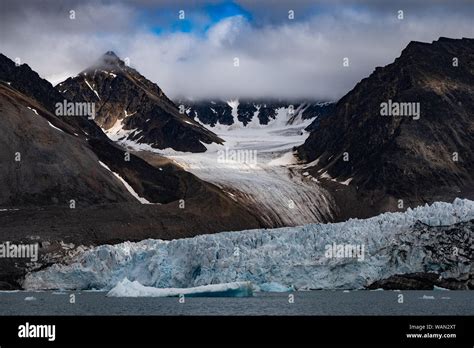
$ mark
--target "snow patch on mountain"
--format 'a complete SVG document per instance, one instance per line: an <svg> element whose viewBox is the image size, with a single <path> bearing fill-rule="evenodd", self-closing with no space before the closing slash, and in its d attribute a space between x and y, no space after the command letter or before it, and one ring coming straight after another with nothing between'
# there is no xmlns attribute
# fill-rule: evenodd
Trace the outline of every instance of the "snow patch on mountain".
<svg viewBox="0 0 474 348"><path fill-rule="evenodd" d="M65 264L56 264L46 269L27 275L23 284L26 289L110 289L126 278L144 285L159 288L186 288L204 285L248 281L264 289L273 284L298 290L309 289L361 289L376 280L384 279L392 275L419 272L441 272L445 266L434 251L440 247L430 244L439 237L423 231L414 233L414 226L418 221L431 226L444 226L474 219L474 201L457 199L452 203L438 202L408 210L403 213L386 213L365 220L353 219L341 223L313 224L293 228L263 229L221 233L171 241L147 240L136 243L128 242L115 245L102 245L83 252ZM327 253L327 247L336 244L364 245L364 258L350 258L330 257ZM469 268L453 259L450 268L444 271L449 277L464 277ZM456 240L463 240L464 245L468 236L459 234L460 239L452 238L451 233L447 237L449 248L459 247L459 255L464 252Z"/></svg>
<svg viewBox="0 0 474 348"><path fill-rule="evenodd" d="M122 178L119 174L112 171L107 165L100 161L99 160L99 164L114 175L125 187L131 195L137 199L141 204L153 204L146 199L142 197L140 197L136 191L130 186L126 180Z"/></svg>
<svg viewBox="0 0 474 348"><path fill-rule="evenodd" d="M50 127L52 127L52 128L61 132L64 133L64 131L57 127L52 124L51 122L47 121Z"/></svg>
<svg viewBox="0 0 474 348"><path fill-rule="evenodd" d="M129 130L124 129L123 119L117 119L117 120L111 128L107 129L102 128L102 129L107 136L112 140L121 143L129 140L126 139L133 133L137 131L137 129L133 129ZM129 141L130 145L132 146L139 145L139 144L133 141ZM132 115L128 115L126 116L130 116Z"/></svg>
<svg viewBox="0 0 474 348"><path fill-rule="evenodd" d="M84 79L84 80L86 84L95 94L100 101L101 99L97 91L91 86L87 80L88 79Z"/></svg>
<svg viewBox="0 0 474 348"><path fill-rule="evenodd" d="M26 107L29 109L37 115L39 116L37 110L30 107Z"/></svg>

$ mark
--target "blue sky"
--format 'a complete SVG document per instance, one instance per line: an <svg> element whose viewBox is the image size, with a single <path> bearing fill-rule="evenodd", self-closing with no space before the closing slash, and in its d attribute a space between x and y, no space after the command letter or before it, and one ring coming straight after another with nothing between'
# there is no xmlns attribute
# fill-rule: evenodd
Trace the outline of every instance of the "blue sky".
<svg viewBox="0 0 474 348"><path fill-rule="evenodd" d="M241 16L250 22L253 22L253 17L251 13L238 4L233 1L221 1L223 2L211 3L201 2L193 6L184 6L172 5L168 7L159 6L143 9L139 17L139 23L148 27L154 34L159 35L179 32L184 33L192 33L196 35L205 35L206 31L217 23L226 18L237 16ZM180 11L184 11L184 18L179 18Z"/></svg>

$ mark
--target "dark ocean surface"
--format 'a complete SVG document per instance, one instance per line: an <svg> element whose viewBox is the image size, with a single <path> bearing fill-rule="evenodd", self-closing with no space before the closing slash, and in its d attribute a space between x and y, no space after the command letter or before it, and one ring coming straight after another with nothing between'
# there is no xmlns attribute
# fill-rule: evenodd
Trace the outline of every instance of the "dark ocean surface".
<svg viewBox="0 0 474 348"><path fill-rule="evenodd" d="M166 315L321 315L474 315L474 291L367 291L316 291L285 293L256 293L254 297L241 298L215 297L205 298L201 297L185 298L185 303L180 303L178 298L122 298L106 297L106 292L12 292L0 292L0 315ZM75 304L70 304L70 294L75 294ZM294 296L294 303L290 303L290 294ZM399 303L399 295L403 295L403 303Z"/></svg>

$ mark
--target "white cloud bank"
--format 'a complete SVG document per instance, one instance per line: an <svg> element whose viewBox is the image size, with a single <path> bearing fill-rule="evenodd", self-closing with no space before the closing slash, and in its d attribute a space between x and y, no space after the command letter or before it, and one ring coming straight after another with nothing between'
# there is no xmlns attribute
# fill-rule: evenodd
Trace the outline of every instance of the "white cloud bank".
<svg viewBox="0 0 474 348"><path fill-rule="evenodd" d="M376 66L383 66L393 61L411 40L430 42L444 36L455 38L474 37L473 19L460 13L427 13L423 11L405 13L405 20L398 20L396 11L376 12L345 9L319 14L304 20L289 20L257 26L240 16L228 17L215 24L204 33L168 33L156 35L144 25L136 25L138 16L136 8L121 4L105 4L92 6L87 4L76 9L76 20L70 20L67 9L59 16L55 11L38 14L29 11L20 23L8 18L3 22L0 52L12 58L18 57L54 84L84 69L106 51L113 50L123 58L129 56L132 66L161 87L171 97L183 96L196 98L267 97L327 99L335 100L347 93L359 80L372 72ZM350 67L343 67L343 57L349 57ZM234 67L234 58L239 58L240 67Z"/></svg>

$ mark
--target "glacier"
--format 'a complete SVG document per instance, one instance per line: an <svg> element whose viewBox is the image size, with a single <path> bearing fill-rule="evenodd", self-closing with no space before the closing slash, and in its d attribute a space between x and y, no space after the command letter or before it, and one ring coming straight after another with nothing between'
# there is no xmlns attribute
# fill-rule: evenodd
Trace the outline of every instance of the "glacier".
<svg viewBox="0 0 474 348"><path fill-rule="evenodd" d="M126 277L107 293L107 297L176 297L182 295L188 297L251 297L253 294L253 288L251 282L237 282L221 284L216 284L187 288L159 288L144 286L137 281L130 282Z"/></svg>
<svg viewBox="0 0 474 348"><path fill-rule="evenodd" d="M254 116L252 122L244 127L238 119L234 109L236 122L232 126L219 125L215 127L205 126L225 141L222 145L201 143L208 149L202 153L181 152L171 149L156 149L147 144L125 139L133 130L123 130L120 121L106 132L110 139L134 151L145 151L167 157L181 167L203 180L214 184L220 188L234 200L243 204L253 211L257 212L267 227L296 226L310 223L330 221L335 207L334 198L314 179L300 175L301 167L294 153L294 148L304 143L309 134L305 128L311 124L312 119L302 120L302 110L295 110L296 114L291 116L286 108L279 108L275 119L267 125L258 125L258 117ZM220 154L228 152L238 154L256 153L253 163L237 160L219 161ZM235 108L239 101L234 101Z"/></svg>
<svg viewBox="0 0 474 348"><path fill-rule="evenodd" d="M85 250L62 264L55 264L40 271L28 274L24 279L23 287L30 290L51 289L95 289L110 290L126 278L138 282L144 286L159 288L187 288L205 285L238 282L250 282L263 290L275 288L272 284L297 290L318 289L362 289L374 281L398 274L420 272L436 272L447 277L462 278L469 274L473 259L465 257L472 245L472 228L459 229L460 232L440 233L441 229L429 226L445 226L474 220L474 201L456 198L453 203L437 202L401 212L385 213L369 219L351 219L342 223L312 224L296 227L225 232L169 241L151 239L138 242L126 242L115 245L102 245ZM326 257L325 247L334 243L366 246L364 259L333 257ZM417 224L425 224L428 228L415 228Z"/></svg>

